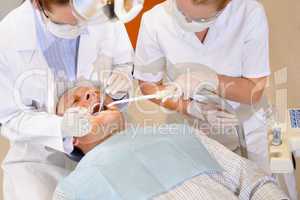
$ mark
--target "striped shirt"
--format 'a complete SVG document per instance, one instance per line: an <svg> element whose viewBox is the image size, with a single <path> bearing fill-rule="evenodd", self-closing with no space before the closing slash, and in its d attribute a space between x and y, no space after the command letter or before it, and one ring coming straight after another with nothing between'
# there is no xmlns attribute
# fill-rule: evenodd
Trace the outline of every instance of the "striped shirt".
<svg viewBox="0 0 300 200"><path fill-rule="evenodd" d="M53 71L55 75L59 75L59 76L63 75L67 79L73 81L76 79L77 65L77 61L80 36L74 39L66 39L57 37L48 31L39 13L36 13L35 17L36 27L36 32L40 47L47 62L49 66ZM82 34L87 34L87 29L84 33Z"/></svg>

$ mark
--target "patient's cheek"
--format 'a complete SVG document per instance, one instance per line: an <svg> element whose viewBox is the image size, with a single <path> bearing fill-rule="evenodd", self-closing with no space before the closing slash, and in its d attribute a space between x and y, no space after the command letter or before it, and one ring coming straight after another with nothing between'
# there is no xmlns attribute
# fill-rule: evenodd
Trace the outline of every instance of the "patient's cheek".
<svg viewBox="0 0 300 200"><path fill-rule="evenodd" d="M86 101L83 101L79 102L76 106L80 107L89 108L90 104L90 103Z"/></svg>

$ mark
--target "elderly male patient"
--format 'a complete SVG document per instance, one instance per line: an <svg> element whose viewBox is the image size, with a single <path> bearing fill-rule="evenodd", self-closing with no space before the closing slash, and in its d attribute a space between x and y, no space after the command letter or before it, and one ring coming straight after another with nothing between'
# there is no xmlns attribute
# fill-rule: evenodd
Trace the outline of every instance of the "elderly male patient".
<svg viewBox="0 0 300 200"><path fill-rule="evenodd" d="M171 134L162 133L160 129L129 129L124 131L124 121L122 115L117 108L107 108L99 113L95 112L99 109L98 104L101 93L96 88L80 87L67 92L61 99L58 106L58 114L63 115L66 110L76 106L88 108L91 115L96 114L101 117L94 123L104 127L103 131L96 131L83 137L74 137L74 145L85 154L75 170L59 184L54 195L54 200L96 200L103 199L108 200L162 199L187 200L193 199L202 200L223 199L279 200L288 198L280 189L274 179L267 175L254 164L230 151L220 144L195 130L181 134L185 130L184 126L178 125L176 129L171 129ZM105 99L106 106L112 99ZM103 118L101 116L110 116Z"/></svg>
<svg viewBox="0 0 300 200"><path fill-rule="evenodd" d="M79 87L76 87L66 92L60 99L57 106L57 115L63 116L66 111L71 108L84 108L88 110L88 115L93 116L92 121L92 128L91 133L82 137L73 137L73 144L78 154L78 149L83 154L85 154L103 141L109 137L114 133L118 132L124 129L124 122L122 114L118 109L113 106L108 108L105 106L113 101L109 96L105 96L102 110L103 111L99 112L101 94L100 90L95 87L89 86L83 86ZM81 156L77 154L74 159L76 160L81 158L76 158L76 156Z"/></svg>

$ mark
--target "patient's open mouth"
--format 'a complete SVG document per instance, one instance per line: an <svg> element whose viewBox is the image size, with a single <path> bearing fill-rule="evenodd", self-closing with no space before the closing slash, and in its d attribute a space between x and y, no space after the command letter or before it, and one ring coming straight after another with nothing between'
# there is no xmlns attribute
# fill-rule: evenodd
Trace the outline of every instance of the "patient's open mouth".
<svg viewBox="0 0 300 200"><path fill-rule="evenodd" d="M97 103L93 104L90 108L90 113L93 115L95 115L101 111L108 109L105 107L107 106L103 106L101 110L99 110L100 108L100 103Z"/></svg>
<svg viewBox="0 0 300 200"><path fill-rule="evenodd" d="M95 103L97 104L92 105L90 111L92 115L93 115L97 114L100 110L99 111L100 107L100 103Z"/></svg>

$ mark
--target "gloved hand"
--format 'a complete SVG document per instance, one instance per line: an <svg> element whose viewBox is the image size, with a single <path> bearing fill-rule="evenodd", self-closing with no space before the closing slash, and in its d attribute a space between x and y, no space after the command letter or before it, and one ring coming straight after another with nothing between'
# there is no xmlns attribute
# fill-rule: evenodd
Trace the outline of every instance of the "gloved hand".
<svg viewBox="0 0 300 200"><path fill-rule="evenodd" d="M199 70L196 71L198 72L192 72L183 74L178 77L175 81L175 85L182 90L183 94L183 98L186 100L193 97L195 94L199 93L203 90L207 90L215 93L217 91L219 84L218 78L216 72L205 66L201 65L199 65Z"/></svg>
<svg viewBox="0 0 300 200"><path fill-rule="evenodd" d="M111 76L110 76L105 84L106 92L106 93L114 99L121 99L127 95L132 85L132 77L130 76L130 72L128 72L125 70L119 70L119 69L113 71Z"/></svg>
<svg viewBox="0 0 300 200"><path fill-rule="evenodd" d="M106 90L105 92L111 97L114 99L121 99L126 96L129 92L130 88L131 87L133 78L130 76L132 76L132 72L133 66L131 63L126 63L118 65L113 65L113 59L110 57L105 56L101 55L97 55L99 56L93 64L93 70L91 79L92 79L99 82Z"/></svg>
<svg viewBox="0 0 300 200"><path fill-rule="evenodd" d="M82 137L89 134L92 130L92 125L90 121L90 117L91 117L90 113L88 109L83 107L74 107L67 110L66 110L63 116L62 122L61 124L62 136L65 137Z"/></svg>
<svg viewBox="0 0 300 200"><path fill-rule="evenodd" d="M168 83L167 85L166 83L166 88L163 90L156 92L157 98L157 99L162 101L163 103L168 100L178 101L181 97L183 93L182 92L181 88L180 88L173 84L175 83Z"/></svg>
<svg viewBox="0 0 300 200"><path fill-rule="evenodd" d="M110 111L104 111L99 113L99 103L101 95L101 91L98 88L81 86L82 87L76 87L68 91L61 97L57 106L57 114L63 117L61 125L63 137L77 137L79 138L95 132L96 127L100 125L99 120L101 118L103 123L105 120L110 119L114 116L121 112L116 111L117 107L110 107ZM105 99L106 104L112 101L109 99ZM109 113L103 117L104 113ZM113 124L113 120L108 123Z"/></svg>
<svg viewBox="0 0 300 200"><path fill-rule="evenodd" d="M63 137L73 137L80 138L89 136L89 138L99 138L99 134L102 137L104 133L109 134L117 128L118 130L121 129L124 124L123 122L122 114L117 110L113 107L109 110L103 111L95 115L90 115L91 111L89 109L82 107L74 107L68 109L64 114L61 126Z"/></svg>
<svg viewBox="0 0 300 200"><path fill-rule="evenodd" d="M233 126L238 125L239 121L235 114L231 113L228 112L222 109L219 105L212 103L208 104L204 104L194 100L189 103L187 110L188 114L198 119L202 120L206 120L209 124L213 126L214 125L218 126L222 125L227 126Z"/></svg>
<svg viewBox="0 0 300 200"><path fill-rule="evenodd" d="M91 118L94 111L94 105L99 104L101 93L97 88L81 86L82 87L75 87L68 91L61 97L59 102L57 106L57 113L59 116L63 116L62 123L61 122L62 136L65 137L83 137L91 132L92 128Z"/></svg>
<svg viewBox="0 0 300 200"><path fill-rule="evenodd" d="M75 137L75 145L81 148L81 149L85 149L92 146L89 145L95 146L105 140L109 137L116 133L121 131L124 130L125 126L123 115L117 110L105 110L96 115L91 117L90 120L92 125L92 129L89 134L86 135L82 137Z"/></svg>

